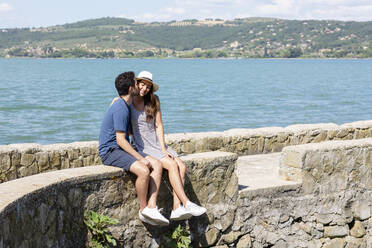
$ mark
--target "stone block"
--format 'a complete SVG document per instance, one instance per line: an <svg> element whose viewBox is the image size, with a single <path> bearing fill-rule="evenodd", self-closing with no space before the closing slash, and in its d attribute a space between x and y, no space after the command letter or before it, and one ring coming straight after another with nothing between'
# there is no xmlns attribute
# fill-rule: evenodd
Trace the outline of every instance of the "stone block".
<svg viewBox="0 0 372 248"><path fill-rule="evenodd" d="M226 195L231 199L235 199L238 193L238 178L234 171L234 173L232 175L230 180L225 190Z"/></svg>
<svg viewBox="0 0 372 248"><path fill-rule="evenodd" d="M348 235L349 234L349 230L348 226L344 225L346 226L325 226L324 229L324 237L335 238L340 237L344 237Z"/></svg>
<svg viewBox="0 0 372 248"><path fill-rule="evenodd" d="M331 223L332 219L332 215L330 214L323 213L319 213L317 216L317 222L322 225L319 225L323 227L322 230L323 232L324 228L323 224L326 225L330 223Z"/></svg>
<svg viewBox="0 0 372 248"><path fill-rule="evenodd" d="M357 129L355 132L355 138L358 139L367 138L368 136L368 130L366 129Z"/></svg>
<svg viewBox="0 0 372 248"><path fill-rule="evenodd" d="M90 155L86 157L84 157L83 162L83 166L87 166L94 165L94 155Z"/></svg>
<svg viewBox="0 0 372 248"><path fill-rule="evenodd" d="M249 234L245 234L247 235L242 236L239 240L236 247L239 248L250 248L252 247L252 243L251 238Z"/></svg>
<svg viewBox="0 0 372 248"><path fill-rule="evenodd" d="M336 238L326 242L323 246L323 248L344 248L344 247L346 243L344 239L340 238Z"/></svg>
<svg viewBox="0 0 372 248"><path fill-rule="evenodd" d="M83 160L79 159L75 159L77 160L74 160L70 162L71 168L74 168L83 167Z"/></svg>
<svg viewBox="0 0 372 248"><path fill-rule="evenodd" d="M49 156L50 166L53 168L59 168L61 165L61 157L60 153L59 153L55 151L50 153L49 152Z"/></svg>
<svg viewBox="0 0 372 248"><path fill-rule="evenodd" d="M219 230L215 228L212 228L206 232L205 237L205 242L202 243L202 245L203 247L210 246L216 243L218 238L220 234Z"/></svg>
<svg viewBox="0 0 372 248"><path fill-rule="evenodd" d="M64 159L62 159L61 162L61 169L65 169L70 168L70 161L66 158Z"/></svg>
<svg viewBox="0 0 372 248"><path fill-rule="evenodd" d="M371 217L371 207L368 202L363 201L361 202L356 202L353 207L354 211L354 217L358 219L359 220L365 220Z"/></svg>
<svg viewBox="0 0 372 248"><path fill-rule="evenodd" d="M84 147L80 148L80 150L82 154L82 155L87 156L92 154L93 153L91 148L89 147Z"/></svg>
<svg viewBox="0 0 372 248"><path fill-rule="evenodd" d="M22 167L18 169L18 174L17 172L18 177L24 177L33 175L38 174L39 170L38 169L37 163L35 161L34 163L27 167L26 166L22 166Z"/></svg>
<svg viewBox="0 0 372 248"><path fill-rule="evenodd" d="M342 139L344 138L349 134L349 130L345 128L345 129L338 130L338 131L336 135L337 138Z"/></svg>
<svg viewBox="0 0 372 248"><path fill-rule="evenodd" d="M368 149L366 152L366 166L368 167L372 167L372 149Z"/></svg>
<svg viewBox="0 0 372 248"><path fill-rule="evenodd" d="M308 248L321 248L322 246L322 242L319 240L311 240L308 245Z"/></svg>
<svg viewBox="0 0 372 248"><path fill-rule="evenodd" d="M280 165L279 172L278 170L279 176L280 178L287 181L295 181L299 182L302 181L302 169Z"/></svg>
<svg viewBox="0 0 372 248"><path fill-rule="evenodd" d="M21 162L21 153L16 152L12 152L11 157L12 167L17 167L15 168L19 167L19 166Z"/></svg>
<svg viewBox="0 0 372 248"><path fill-rule="evenodd" d="M67 149L68 159L71 160L69 161L74 160L79 158L80 150L78 149L69 149L68 151Z"/></svg>
<svg viewBox="0 0 372 248"><path fill-rule="evenodd" d="M0 153L0 173L3 172L4 172L10 169L11 165L11 159L10 154L6 153L2 153L1 155Z"/></svg>
<svg viewBox="0 0 372 248"><path fill-rule="evenodd" d="M303 160L303 156L301 153L294 151L286 151L282 153L282 157L281 161L283 161L283 165L290 167L301 168L303 167L303 163L302 158Z"/></svg>
<svg viewBox="0 0 372 248"><path fill-rule="evenodd" d="M357 238L351 237L353 236L349 236L345 238L346 242L346 244L345 248L366 248L365 242L364 239Z"/></svg>
<svg viewBox="0 0 372 248"><path fill-rule="evenodd" d="M239 236L243 235L240 233L242 232L230 232L226 234L224 234L222 235L220 241L219 240L218 244L231 244L235 242L237 239L238 241Z"/></svg>
<svg viewBox="0 0 372 248"><path fill-rule="evenodd" d="M360 238L364 236L366 233L365 227L364 227L363 223L357 220L358 221L355 221L354 225L350 231L350 235L351 235L356 238Z"/></svg>
<svg viewBox="0 0 372 248"><path fill-rule="evenodd" d="M36 159L38 166L39 171L42 172L43 172L49 169L49 160L48 153L44 152L39 152L37 153L36 154Z"/></svg>
<svg viewBox="0 0 372 248"><path fill-rule="evenodd" d="M35 159L35 155L34 154L30 154L24 153L21 156L21 165L23 166L27 166L25 167L29 166L34 163Z"/></svg>
<svg viewBox="0 0 372 248"><path fill-rule="evenodd" d="M13 180L18 178L17 171L17 169L13 167L14 168L12 168L3 174L5 178L5 181L8 181Z"/></svg>

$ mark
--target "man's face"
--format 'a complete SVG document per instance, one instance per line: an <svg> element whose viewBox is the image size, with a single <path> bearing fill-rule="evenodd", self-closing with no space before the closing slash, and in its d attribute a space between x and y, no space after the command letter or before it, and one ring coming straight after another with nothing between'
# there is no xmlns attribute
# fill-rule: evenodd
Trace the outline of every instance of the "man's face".
<svg viewBox="0 0 372 248"><path fill-rule="evenodd" d="M133 89L131 91L131 96L138 96L139 94L138 83L136 79L135 78L135 84L133 88L132 86L129 88Z"/></svg>

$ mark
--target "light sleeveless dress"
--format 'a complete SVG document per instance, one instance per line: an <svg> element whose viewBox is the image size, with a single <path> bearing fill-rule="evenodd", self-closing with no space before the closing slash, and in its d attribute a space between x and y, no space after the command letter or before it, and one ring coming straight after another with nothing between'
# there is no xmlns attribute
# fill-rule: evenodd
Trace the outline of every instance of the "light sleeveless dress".
<svg viewBox="0 0 372 248"><path fill-rule="evenodd" d="M155 158L159 160L166 156L162 151L159 140L157 136L154 123L154 118L150 122L146 122L146 115L145 111L138 111L131 103L130 107L131 115L131 120L134 142L136 147L139 152L144 153ZM175 157L178 157L177 153L172 149L166 146L167 150L171 154Z"/></svg>

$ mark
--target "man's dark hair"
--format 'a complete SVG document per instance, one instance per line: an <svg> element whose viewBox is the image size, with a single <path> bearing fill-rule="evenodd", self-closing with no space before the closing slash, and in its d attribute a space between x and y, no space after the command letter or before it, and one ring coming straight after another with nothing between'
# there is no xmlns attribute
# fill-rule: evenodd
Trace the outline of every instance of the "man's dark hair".
<svg viewBox="0 0 372 248"><path fill-rule="evenodd" d="M130 71L128 72L126 72L122 73L116 77L115 82L115 86L119 95L119 96L128 95L129 88L130 86L134 87L135 85L135 76L134 72Z"/></svg>

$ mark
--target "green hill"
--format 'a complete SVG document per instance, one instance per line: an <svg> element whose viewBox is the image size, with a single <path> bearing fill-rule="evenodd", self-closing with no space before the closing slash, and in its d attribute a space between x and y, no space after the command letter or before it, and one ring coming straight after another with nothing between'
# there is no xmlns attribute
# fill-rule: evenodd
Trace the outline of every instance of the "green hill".
<svg viewBox="0 0 372 248"><path fill-rule="evenodd" d="M0 56L5 57L128 57L240 57L290 57L326 57L339 58L343 57L360 58L372 57L372 22L351 22L319 20L288 20L269 18L248 18L229 20L215 19L144 23L140 23L130 19L108 17L104 18L81 21L74 23L48 27L36 28L8 29L0 29Z"/></svg>

